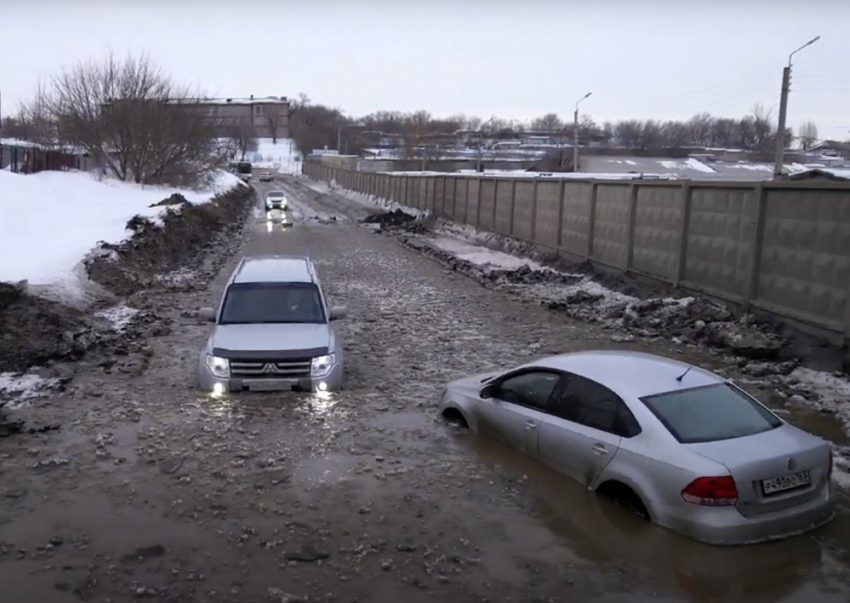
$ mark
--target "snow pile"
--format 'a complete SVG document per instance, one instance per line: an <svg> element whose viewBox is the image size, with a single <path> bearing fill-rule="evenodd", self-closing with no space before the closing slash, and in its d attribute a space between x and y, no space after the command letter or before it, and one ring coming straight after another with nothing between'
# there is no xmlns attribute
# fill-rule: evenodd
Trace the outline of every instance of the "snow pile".
<svg viewBox="0 0 850 603"><path fill-rule="evenodd" d="M662 167L673 170L691 170L700 172L713 174L717 173L714 169L694 158L689 158L680 162L679 161L663 160L658 162Z"/></svg>
<svg viewBox="0 0 850 603"><path fill-rule="evenodd" d="M80 277L76 275L79 263L99 241L118 242L127 237L126 224L135 215L156 219L168 210L167 206L150 207L177 192L191 203L207 203L217 194L245 185L235 175L222 171L209 189L202 191L182 190L158 186L144 186L107 179L100 181L90 173L46 171L30 175L0 171L0 268L0 281L15 282L27 280L30 286L39 286L75 298L81 295Z"/></svg>
<svg viewBox="0 0 850 603"><path fill-rule="evenodd" d="M105 320L110 323L113 329L119 332L124 332L128 326L132 323L133 319L139 314L139 310L130 307L124 304L120 304L95 313L96 316Z"/></svg>
<svg viewBox="0 0 850 603"><path fill-rule="evenodd" d="M0 373L0 407L14 408L29 400L39 397L45 392L55 387L60 382L56 379L46 379L32 373L17 374L9 373Z"/></svg>

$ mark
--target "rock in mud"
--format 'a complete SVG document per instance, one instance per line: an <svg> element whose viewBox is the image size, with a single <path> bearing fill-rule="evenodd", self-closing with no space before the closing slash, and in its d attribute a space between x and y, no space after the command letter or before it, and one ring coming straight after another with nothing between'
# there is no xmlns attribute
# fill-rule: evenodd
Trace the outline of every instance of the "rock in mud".
<svg viewBox="0 0 850 603"><path fill-rule="evenodd" d="M318 549L310 544L306 544L300 549L293 551L285 552L284 557L288 560L309 563L324 560L330 557L330 553Z"/></svg>
<svg viewBox="0 0 850 603"><path fill-rule="evenodd" d="M364 223L373 224L390 225L388 226L399 225L413 221L417 218L399 209L383 212L368 215L361 221Z"/></svg>

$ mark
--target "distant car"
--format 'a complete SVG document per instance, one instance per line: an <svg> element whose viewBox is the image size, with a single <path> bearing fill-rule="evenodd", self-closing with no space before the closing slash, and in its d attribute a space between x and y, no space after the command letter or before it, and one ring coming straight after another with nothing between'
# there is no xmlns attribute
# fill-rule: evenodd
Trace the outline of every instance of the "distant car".
<svg viewBox="0 0 850 603"><path fill-rule="evenodd" d="M591 489L613 496L657 524L711 544L746 544L782 538L804 532L828 522L834 516L830 500L832 454L830 443L790 425L730 381L700 368L654 355L622 351L590 351L550 357L503 372L476 375L448 383L438 409L443 418L464 423L471 429L493 437L529 455L537 458Z"/></svg>
<svg viewBox="0 0 850 603"><path fill-rule="evenodd" d="M274 175L270 172L265 172L260 175L259 180L261 182L270 182L274 180Z"/></svg>
<svg viewBox="0 0 850 603"><path fill-rule="evenodd" d="M218 309L201 308L202 316L216 324L199 356L198 378L201 389L219 394L240 391L286 391L326 392L341 389L343 373L343 355L341 341L334 322L346 315L346 307L329 307L313 263L308 257L292 256L249 256L240 261L227 284Z"/></svg>
<svg viewBox="0 0 850 603"><path fill-rule="evenodd" d="M284 192L280 191L271 191L266 194L265 201L265 207L267 211L278 210L288 210L288 200Z"/></svg>

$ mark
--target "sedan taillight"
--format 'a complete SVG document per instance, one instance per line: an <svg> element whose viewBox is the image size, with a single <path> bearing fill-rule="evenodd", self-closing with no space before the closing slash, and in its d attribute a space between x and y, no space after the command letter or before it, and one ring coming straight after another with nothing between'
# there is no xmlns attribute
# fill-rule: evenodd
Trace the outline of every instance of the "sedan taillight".
<svg viewBox="0 0 850 603"><path fill-rule="evenodd" d="M727 506L734 505L737 501L739 496L734 479L730 476L718 476L716 477L700 477L689 484L681 493L682 498L688 503L706 506Z"/></svg>

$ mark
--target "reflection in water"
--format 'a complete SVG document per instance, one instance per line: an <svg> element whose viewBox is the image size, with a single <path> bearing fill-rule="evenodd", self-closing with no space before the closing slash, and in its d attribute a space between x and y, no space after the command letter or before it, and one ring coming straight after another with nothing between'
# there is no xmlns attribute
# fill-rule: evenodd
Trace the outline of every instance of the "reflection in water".
<svg viewBox="0 0 850 603"><path fill-rule="evenodd" d="M833 595L817 592L817 585L809 582L810 576L821 565L822 551L817 538L827 530L833 529L836 522L809 534L773 543L735 547L717 547L703 544L654 525L561 475L538 462L496 442L470 433L456 438L459 444L490 464L502 466L510 475L526 477L524 489L531 498L534 516L581 558L597 564L627 564L637 568L649 570L672 588L685 590L689 601L706 602L744 601L755 603L845 601L846 592Z"/></svg>

